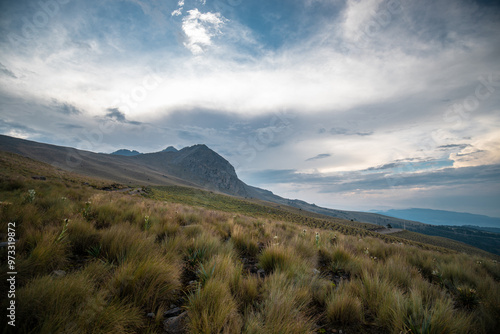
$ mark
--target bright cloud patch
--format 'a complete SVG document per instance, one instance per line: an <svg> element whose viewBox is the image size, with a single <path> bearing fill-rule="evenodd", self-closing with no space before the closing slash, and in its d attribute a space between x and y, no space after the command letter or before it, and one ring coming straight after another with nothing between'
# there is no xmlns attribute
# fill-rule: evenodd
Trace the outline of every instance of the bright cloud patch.
<svg viewBox="0 0 500 334"><path fill-rule="evenodd" d="M182 15L182 12L184 4L184 0L180 0L178 3L178 8L171 13L172 16L178 16Z"/></svg>
<svg viewBox="0 0 500 334"><path fill-rule="evenodd" d="M182 28L186 36L187 40L183 45L187 48L195 55L203 53L208 46L212 45L212 38L221 33L220 29L224 24L226 20L220 13L213 13L209 12L205 13L201 13L198 9L189 10L187 15L183 20Z"/></svg>

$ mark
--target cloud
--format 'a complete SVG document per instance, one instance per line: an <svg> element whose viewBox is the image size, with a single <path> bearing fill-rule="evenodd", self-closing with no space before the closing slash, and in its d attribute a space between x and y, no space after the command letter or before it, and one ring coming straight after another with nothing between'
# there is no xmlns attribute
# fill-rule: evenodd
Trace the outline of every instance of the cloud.
<svg viewBox="0 0 500 334"><path fill-rule="evenodd" d="M12 71L7 68L1 63L0 64L0 73L6 76L13 78L17 78L17 77Z"/></svg>
<svg viewBox="0 0 500 334"><path fill-rule="evenodd" d="M181 7L179 8L175 9L177 10L172 11L171 16L178 16L182 15L182 10L183 8Z"/></svg>
<svg viewBox="0 0 500 334"><path fill-rule="evenodd" d="M305 161L311 161L327 158L331 156L331 154L318 154L317 156L306 159Z"/></svg>
<svg viewBox="0 0 500 334"><path fill-rule="evenodd" d="M453 150L458 149L462 150L471 145L469 144L449 144L445 145L441 145L437 147L437 149L446 150Z"/></svg>
<svg viewBox="0 0 500 334"><path fill-rule="evenodd" d="M55 110L62 113L66 115L78 115L82 113L83 112L73 105L69 103L64 102L60 102L56 99L53 99L52 101Z"/></svg>
<svg viewBox="0 0 500 334"><path fill-rule="evenodd" d="M106 117L121 122L126 122L126 119L125 114L118 110L120 109L116 108L108 108L107 111Z"/></svg>
<svg viewBox="0 0 500 334"><path fill-rule="evenodd" d="M329 133L335 135L352 135L365 136L369 136L373 134L373 132L372 131L368 132L356 132L356 131L343 128L334 128L330 129Z"/></svg>
<svg viewBox="0 0 500 334"><path fill-rule="evenodd" d="M380 172L367 174L360 172L348 172L326 175L318 173L302 173L294 169L276 170L264 170L253 173L250 177L259 179L264 184L293 184L297 186L315 187L319 193L332 193L363 192L393 189L410 189L414 188L423 189L431 189L434 187L458 187L473 184L484 184L490 186L498 185L500 178L500 165L489 165L485 166L454 168L446 168L439 170L435 170L416 172L404 172L393 174L381 172L382 171L393 166L386 166L373 169Z"/></svg>
<svg viewBox="0 0 500 334"><path fill-rule="evenodd" d="M107 108L106 118L114 120L121 123L125 123L135 125L139 125L143 124L143 123L135 121L131 121L127 120L125 114L122 112L117 108Z"/></svg>
<svg viewBox="0 0 500 334"><path fill-rule="evenodd" d="M28 7L26 1L8 2L0 26L0 47L2 54L0 69L0 115L9 124L23 124L27 129L5 125L2 131L37 139L42 137L67 146L85 142L87 134L99 130L102 123L116 126L88 148L97 151L113 151L126 145L143 152L163 149L166 143L180 147L202 142L225 154L243 176L259 170L294 170L282 180L299 180L290 188L334 206L341 197L318 195L322 184L368 184L384 175L399 175L443 170L452 164L456 168L500 164L499 112L500 96L498 73L500 53L498 7L480 2L436 0L412 1L323 0L267 2L265 6L257 6L251 1L209 1L203 8L200 1L127 0L115 3L89 0L66 5L30 38L23 35L28 29L23 18L30 20L41 9L39 1ZM376 197L350 198L346 191L341 193L353 203L370 203ZM21 46L14 45L7 37L13 33L24 38ZM480 76L492 82L478 90L485 99L476 96ZM285 123L276 120L281 113L296 116ZM314 181L314 193L301 192L310 185L300 180ZM271 190L278 193L286 187L270 181ZM252 184L259 185L264 181L254 176ZM319 158L328 151L335 159ZM344 183L334 175L345 175ZM180 16L171 17L177 9Z"/></svg>
<svg viewBox="0 0 500 334"><path fill-rule="evenodd" d="M209 12L205 13L201 13L198 9L188 10L188 15L183 18L182 28L186 36L186 42L184 42L184 46L190 50L194 55L198 55L204 52L206 48L212 45L212 38L220 34L221 33L220 28L224 25L227 20L218 13L213 13Z"/></svg>

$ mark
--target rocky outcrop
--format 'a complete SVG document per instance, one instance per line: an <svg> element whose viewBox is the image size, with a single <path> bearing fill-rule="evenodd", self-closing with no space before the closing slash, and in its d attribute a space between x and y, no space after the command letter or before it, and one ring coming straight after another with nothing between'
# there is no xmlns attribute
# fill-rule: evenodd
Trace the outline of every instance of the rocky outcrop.
<svg viewBox="0 0 500 334"><path fill-rule="evenodd" d="M233 195L242 196L247 196L245 184L239 180L233 167L228 161L205 145L196 145L182 149L178 152L178 156L173 159L172 164L180 169L181 177L185 177L191 180L199 183L205 188L219 191Z"/></svg>

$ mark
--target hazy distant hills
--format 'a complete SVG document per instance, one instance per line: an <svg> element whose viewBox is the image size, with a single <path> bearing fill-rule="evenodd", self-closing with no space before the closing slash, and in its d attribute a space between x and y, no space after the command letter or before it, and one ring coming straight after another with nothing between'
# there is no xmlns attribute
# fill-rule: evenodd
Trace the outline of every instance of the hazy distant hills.
<svg viewBox="0 0 500 334"><path fill-rule="evenodd" d="M409 220L417 221L429 224L437 225L458 226L468 225L473 226L496 228L500 228L500 218L496 218L483 215L456 212L440 210L436 210L416 208L411 209L397 210L393 209L386 211L375 211L373 212L393 217Z"/></svg>
<svg viewBox="0 0 500 334"><path fill-rule="evenodd" d="M143 154L135 150L123 149L121 149L111 153L109 154L113 155L130 156L134 156L138 155ZM162 152L178 152L178 150L174 147L172 146L168 146L167 148L161 151Z"/></svg>
<svg viewBox="0 0 500 334"><path fill-rule="evenodd" d="M137 151L133 150L132 151L127 149L121 149L111 153L113 155L130 156L140 155L141 153Z"/></svg>

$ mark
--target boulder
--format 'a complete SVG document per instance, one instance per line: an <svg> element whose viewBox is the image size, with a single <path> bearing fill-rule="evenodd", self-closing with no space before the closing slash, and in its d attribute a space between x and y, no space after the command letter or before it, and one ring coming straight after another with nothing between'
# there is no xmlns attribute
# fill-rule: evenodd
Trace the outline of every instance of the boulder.
<svg viewBox="0 0 500 334"><path fill-rule="evenodd" d="M185 331L184 326L185 328L185 323L187 316L187 312L184 312L180 314L180 315L166 319L163 323L165 332L168 334L183 334Z"/></svg>

